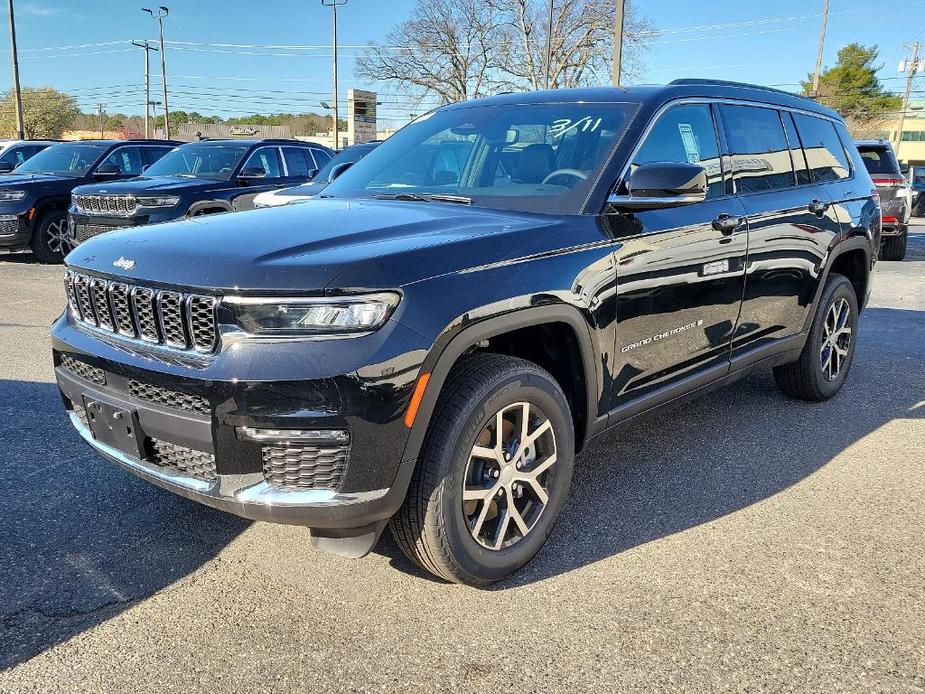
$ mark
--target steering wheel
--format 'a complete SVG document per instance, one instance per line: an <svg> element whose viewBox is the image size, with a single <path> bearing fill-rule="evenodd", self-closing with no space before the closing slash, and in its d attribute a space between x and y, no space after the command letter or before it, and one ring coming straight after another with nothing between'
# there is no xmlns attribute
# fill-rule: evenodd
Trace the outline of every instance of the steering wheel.
<svg viewBox="0 0 925 694"><path fill-rule="evenodd" d="M580 170L567 168L564 168L555 170L550 173L543 179L542 184L546 184L556 177L564 175L574 177L580 180L583 180L587 179L587 174Z"/></svg>

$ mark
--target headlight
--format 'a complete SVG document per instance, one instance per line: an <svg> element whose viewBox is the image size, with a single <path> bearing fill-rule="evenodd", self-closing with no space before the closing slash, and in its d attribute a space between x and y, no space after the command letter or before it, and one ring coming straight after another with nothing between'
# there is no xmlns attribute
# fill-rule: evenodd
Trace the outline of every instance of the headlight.
<svg viewBox="0 0 925 694"><path fill-rule="evenodd" d="M137 197L136 199L138 204L143 207L172 207L179 203L180 198L176 196L151 196L149 197Z"/></svg>
<svg viewBox="0 0 925 694"><path fill-rule="evenodd" d="M332 335L366 333L379 329L388 319L400 301L400 295L390 292L339 297L275 298L251 297L226 297L224 301L233 311L236 323L249 334L265 336Z"/></svg>
<svg viewBox="0 0 925 694"><path fill-rule="evenodd" d="M26 196L26 190L0 190L0 201L18 201L24 199Z"/></svg>

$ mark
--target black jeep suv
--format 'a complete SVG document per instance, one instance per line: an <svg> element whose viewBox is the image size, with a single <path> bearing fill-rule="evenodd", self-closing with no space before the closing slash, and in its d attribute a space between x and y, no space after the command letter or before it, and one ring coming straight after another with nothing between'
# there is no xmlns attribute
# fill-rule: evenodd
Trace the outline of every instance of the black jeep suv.
<svg viewBox="0 0 925 694"><path fill-rule="evenodd" d="M87 185L74 190L69 215L69 243L75 246L95 235L120 228L170 221L203 215L253 208L253 199L261 192L297 185L311 179L334 155L329 149L321 145L292 140L216 140L191 143L178 147L145 171L143 176L119 183Z"/></svg>
<svg viewBox="0 0 925 694"><path fill-rule="evenodd" d="M60 263L67 250L67 213L71 191L79 185L93 181L110 181L139 175L145 167L151 165L178 143L167 141L141 140L95 140L54 144L36 154L18 166L14 172L0 177L0 249L13 251L31 248L37 258L44 263Z"/></svg>
<svg viewBox="0 0 925 694"><path fill-rule="evenodd" d="M604 88L503 95L439 108L400 131L336 179L319 198L303 204L131 230L90 240L68 256L65 283L70 305L53 327L55 373L71 422L88 444L115 463L168 490L248 518L306 525L317 546L355 557L370 551L387 522L402 549L424 568L448 580L484 586L521 568L543 545L567 499L575 456L595 435L664 404L729 382L755 369L773 367L780 387L792 397L818 402L836 395L849 373L880 238L880 200L840 117L813 102L781 92L730 83L681 81L665 87ZM419 149L443 146L447 155L427 173L419 166Z"/></svg>

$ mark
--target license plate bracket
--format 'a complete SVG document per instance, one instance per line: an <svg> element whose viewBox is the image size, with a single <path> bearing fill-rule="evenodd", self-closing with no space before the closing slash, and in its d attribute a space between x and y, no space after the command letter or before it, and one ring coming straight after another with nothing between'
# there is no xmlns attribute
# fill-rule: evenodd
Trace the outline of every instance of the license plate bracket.
<svg viewBox="0 0 925 694"><path fill-rule="evenodd" d="M144 435L139 424L137 412L121 405L98 397L84 394L83 398L89 426L96 440L120 451L134 458L143 459L143 452Z"/></svg>

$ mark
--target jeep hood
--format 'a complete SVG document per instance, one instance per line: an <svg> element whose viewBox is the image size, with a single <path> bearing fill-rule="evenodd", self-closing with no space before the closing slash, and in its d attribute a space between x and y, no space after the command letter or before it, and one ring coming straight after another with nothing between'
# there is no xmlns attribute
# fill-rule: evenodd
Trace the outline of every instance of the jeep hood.
<svg viewBox="0 0 925 694"><path fill-rule="evenodd" d="M226 291L317 291L337 287L337 278L353 266L363 266L362 275L384 285L376 288L396 287L429 277L562 246L560 233L540 234L541 228L559 224L560 217L484 209L439 202L316 199L299 205L253 210L117 231L90 239L68 255L66 262L75 268L155 284ZM113 265L121 258L123 267L135 262L129 271Z"/></svg>
<svg viewBox="0 0 925 694"><path fill-rule="evenodd" d="M212 179L200 179L177 177L150 177L143 176L125 180L95 183L81 186L73 190L74 194L143 195L147 193L164 194L175 192L188 193L199 190L206 190L227 185L228 182Z"/></svg>

